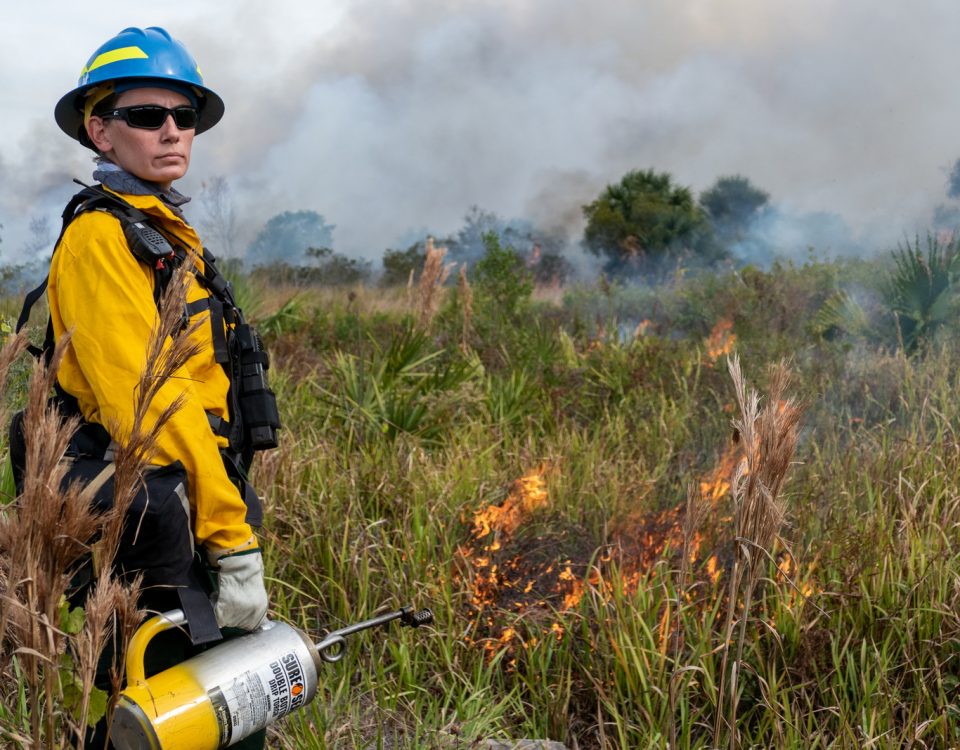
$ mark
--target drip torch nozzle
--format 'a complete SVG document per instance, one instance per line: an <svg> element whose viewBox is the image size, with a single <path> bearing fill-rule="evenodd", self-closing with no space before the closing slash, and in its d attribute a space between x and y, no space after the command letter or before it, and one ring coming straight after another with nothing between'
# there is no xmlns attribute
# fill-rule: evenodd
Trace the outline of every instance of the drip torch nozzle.
<svg viewBox="0 0 960 750"><path fill-rule="evenodd" d="M401 623L406 626L416 628L422 625L427 625L433 622L434 618L433 612L428 607L414 612L412 607L406 607L402 609L401 619Z"/></svg>

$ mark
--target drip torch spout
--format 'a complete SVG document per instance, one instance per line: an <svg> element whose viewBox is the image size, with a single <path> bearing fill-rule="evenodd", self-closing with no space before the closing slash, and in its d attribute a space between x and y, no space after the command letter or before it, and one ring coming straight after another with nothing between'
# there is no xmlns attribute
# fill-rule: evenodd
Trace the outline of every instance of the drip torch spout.
<svg viewBox="0 0 960 750"><path fill-rule="evenodd" d="M355 633L383 625L398 619L402 625L414 628L432 623L434 618L432 611L428 608L415 611L411 605L392 612L338 629L328 634L323 640L316 644L316 648L323 660L329 663L335 663L342 659L346 651L346 637Z"/></svg>

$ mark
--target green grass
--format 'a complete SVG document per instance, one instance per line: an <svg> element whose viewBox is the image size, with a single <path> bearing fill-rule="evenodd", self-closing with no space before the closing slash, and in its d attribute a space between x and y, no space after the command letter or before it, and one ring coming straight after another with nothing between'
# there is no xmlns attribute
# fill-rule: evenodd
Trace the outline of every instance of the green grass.
<svg viewBox="0 0 960 750"><path fill-rule="evenodd" d="M427 335L415 332L399 291L391 308L374 295L313 297L301 290L295 316L271 318L272 377L285 419L281 446L255 466L268 514L263 534L273 613L316 634L409 603L434 609L435 625L419 632L395 627L350 637L347 658L322 670L320 694L313 704L271 731L273 745L293 748L464 747L481 737L549 738L582 748L664 747L673 734L679 748L713 748L726 608L723 583L713 584L703 571L713 553L724 567L732 558L730 497L710 508L692 578L680 582L676 553L639 564L652 517L684 505L688 487L708 475L729 443L735 396L723 362L709 362L703 342L716 321L730 318L747 379L763 393L768 364L789 357L806 411L795 465L787 480L788 523L784 537L799 565L793 576L805 597L770 564L748 621L736 732L741 747L952 747L960 745L960 390L960 346L943 337L907 359L892 340L818 336L811 320L838 288L866 285L886 271L878 264L812 264L675 280L660 290L590 287L570 289L561 303L534 302L523 319L510 326L479 320L470 351L460 350L460 320L442 313ZM504 501L519 477L542 466L548 500L502 541L495 559L537 577L531 598L504 595L478 612L471 599L478 568L469 555L473 513ZM570 560L584 595L567 609L546 566ZM616 333L645 319L653 323L640 339Z"/></svg>
<svg viewBox="0 0 960 750"><path fill-rule="evenodd" d="M733 395L723 366L705 361L703 339L721 312L710 307L723 298L749 378L762 388L766 364L790 356L808 411L797 464L788 483L789 541L812 593L808 601L782 578L765 583L748 629L737 732L742 745L793 747L950 746L957 742L960 630L956 613L958 482L956 350L946 344L910 361L875 342L821 340L802 324L824 300L844 269L819 266L750 277L755 294L731 311L742 277L680 283L659 301L664 308L704 311L659 324L665 333L625 342L584 324L582 308L595 298L606 316L605 333L623 312L597 291L571 290L566 307L539 310L516 335L476 348L484 374L441 388L452 400L411 388L405 409L444 409L427 442L414 430L382 429L360 442L333 404L314 397L343 373L342 356L376 364L376 352L355 336L323 358L310 379L283 387L291 425L275 475L268 553L274 577L299 592L277 606L298 613L313 597L330 627L409 600L435 608L438 622L429 633L390 631L356 637L348 663L327 669L325 699L286 727L285 740L298 747L352 747L399 734L410 747L439 746L483 736L547 737L584 747L660 747L674 730L680 747L710 747L717 694L723 598L703 580L678 592L675 557L641 571L640 585L624 581L615 565L596 563L598 551L617 541L630 516L682 505L686 486L711 470L727 440ZM514 539L520 565L533 564L537 538L556 555L600 570L577 607L559 612L557 601L484 610L493 623L479 629L470 605L469 564L457 550L469 543L471 513L503 500L513 480L541 464L548 465L549 505L532 513ZM762 313L771 295L791 312L775 332L765 328ZM729 507L719 506L707 521L722 557ZM682 646L675 659L663 628L665 615L680 630ZM501 647L482 646L508 626L520 634ZM630 316L639 317L650 300L637 293ZM448 367L458 355L452 346L433 361ZM402 338L402 311L396 311L393 331ZM390 328L379 311L379 336ZM676 712L670 712L671 683L676 693Z"/></svg>

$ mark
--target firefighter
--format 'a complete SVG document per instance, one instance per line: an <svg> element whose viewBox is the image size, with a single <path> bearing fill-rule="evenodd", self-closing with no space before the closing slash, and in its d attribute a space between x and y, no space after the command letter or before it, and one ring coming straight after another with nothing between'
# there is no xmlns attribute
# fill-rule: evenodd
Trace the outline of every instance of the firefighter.
<svg viewBox="0 0 960 750"><path fill-rule="evenodd" d="M189 199L172 185L188 172L194 137L215 126L225 112L221 98L205 86L198 66L185 47L162 28L126 28L96 50L82 70L78 86L62 97L55 109L56 122L66 134L96 153L93 177L107 197L92 211L86 203L72 216L65 215L64 227L51 261L47 292L53 340L71 331L71 342L56 377L64 411L74 410L83 418L81 433L106 435L104 443L122 444L132 426L133 394L141 377L149 339L158 322L157 294L162 264L147 263L134 245L140 240L117 207L125 204L144 214L151 226L210 278L215 264L182 211ZM255 531L262 519L258 499L244 479L253 450L238 434L236 367L239 345L231 345L231 298L215 281L206 285L192 275L186 298L189 314L205 318L196 334L201 350L188 361L184 375L164 383L149 409L152 420L181 395L184 404L159 431L153 464L182 467L186 478L177 491L189 502L189 554L205 565L215 582L198 607L195 589L205 581L192 569L188 580L152 581L141 602L151 609L193 603L189 616L194 643L217 640L219 630L250 631L260 627L268 607L261 553ZM184 655L171 652L154 661L157 669ZM262 732L237 747L263 747ZM183 539L160 540L169 548L184 547ZM274 400L268 420L279 427Z"/></svg>

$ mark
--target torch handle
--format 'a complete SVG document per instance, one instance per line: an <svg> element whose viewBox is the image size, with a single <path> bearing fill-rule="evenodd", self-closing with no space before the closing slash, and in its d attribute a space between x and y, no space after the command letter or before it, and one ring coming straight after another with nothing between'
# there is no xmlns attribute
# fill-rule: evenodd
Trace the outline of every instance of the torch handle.
<svg viewBox="0 0 960 750"><path fill-rule="evenodd" d="M344 657L346 646L346 637L355 633L372 628L381 626L399 618L402 625L413 627L429 624L433 621L433 612L427 608L415 612L412 607L408 606L394 612L387 613L361 622L349 625L331 632L320 642L316 646L321 658L329 663L335 663Z"/></svg>

